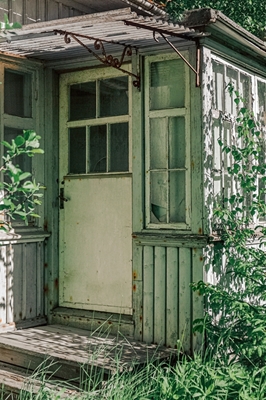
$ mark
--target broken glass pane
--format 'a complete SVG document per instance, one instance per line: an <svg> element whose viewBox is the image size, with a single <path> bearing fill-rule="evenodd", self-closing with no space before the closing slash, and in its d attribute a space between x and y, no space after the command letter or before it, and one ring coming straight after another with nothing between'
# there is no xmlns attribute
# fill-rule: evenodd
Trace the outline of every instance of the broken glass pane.
<svg viewBox="0 0 266 400"><path fill-rule="evenodd" d="M151 222L154 223L163 222L167 222L167 200L168 178L168 172L156 172L152 171L151 174Z"/></svg>
<svg viewBox="0 0 266 400"><path fill-rule="evenodd" d="M128 79L127 75L122 77L118 77L109 79L101 80L100 83L100 117L124 115L128 114Z"/></svg>
<svg viewBox="0 0 266 400"><path fill-rule="evenodd" d="M129 167L129 154L128 131L128 123L120 123L118 124L112 124L110 127L110 133L111 137L110 144L110 172L128 171Z"/></svg>
<svg viewBox="0 0 266 400"><path fill-rule="evenodd" d="M75 128L71 128L69 131L69 148L70 146L69 155L69 173L77 174L86 173L86 127L79 127Z"/></svg>
<svg viewBox="0 0 266 400"><path fill-rule="evenodd" d="M171 60L169 61L155 62L151 64L150 93L150 110L184 107L185 105L185 63L181 60Z"/></svg>
<svg viewBox="0 0 266 400"><path fill-rule="evenodd" d="M171 171L170 174L170 197L169 195L170 215L169 222L174 223L186 222L186 214L185 191L185 171Z"/></svg>
<svg viewBox="0 0 266 400"><path fill-rule="evenodd" d="M97 172L95 173L103 172L107 172L107 125L99 125L97 126L91 126L90 129L89 152L89 161L90 165L89 168L89 172Z"/></svg>
<svg viewBox="0 0 266 400"><path fill-rule="evenodd" d="M78 120L94 118L96 117L96 81L92 82L89 82L71 85L70 88L70 120Z"/></svg>
<svg viewBox="0 0 266 400"><path fill-rule="evenodd" d="M5 69L4 78L4 112L7 114L22 117L32 117L32 99L31 74L24 74L11 71Z"/></svg>
<svg viewBox="0 0 266 400"><path fill-rule="evenodd" d="M186 160L186 153L185 130L185 117L175 117L173 118L169 118L168 122L169 130L169 168L184 168Z"/></svg>
<svg viewBox="0 0 266 400"><path fill-rule="evenodd" d="M167 148L167 118L154 118L150 120L150 169L166 169L168 165Z"/></svg>

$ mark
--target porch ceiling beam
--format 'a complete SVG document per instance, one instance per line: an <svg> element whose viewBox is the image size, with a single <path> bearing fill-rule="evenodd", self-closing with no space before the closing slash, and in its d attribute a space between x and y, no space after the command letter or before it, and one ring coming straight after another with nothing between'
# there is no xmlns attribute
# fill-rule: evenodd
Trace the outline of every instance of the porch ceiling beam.
<svg viewBox="0 0 266 400"><path fill-rule="evenodd" d="M91 13L96 11L92 8L82 4L74 0L54 0L55 2L60 3L66 6L74 8L79 11L86 13Z"/></svg>

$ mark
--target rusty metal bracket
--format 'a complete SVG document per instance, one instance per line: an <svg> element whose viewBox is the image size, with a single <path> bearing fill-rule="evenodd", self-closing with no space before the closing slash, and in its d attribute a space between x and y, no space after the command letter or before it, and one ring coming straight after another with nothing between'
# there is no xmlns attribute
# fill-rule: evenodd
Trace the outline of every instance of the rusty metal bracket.
<svg viewBox="0 0 266 400"><path fill-rule="evenodd" d="M184 32L182 33L178 33L168 32L164 29L156 28L149 26L144 26L141 24L137 23L133 21L124 20L125 25L135 26L136 28L140 29L140 28L148 30L153 31L153 36L154 40L158 43L160 41L156 38L155 34L160 34L161 36L171 47L189 67L195 74L196 76L196 87L200 87L200 49L199 42L198 38L193 38L189 36ZM169 40L164 34L168 34L172 36L179 37L182 39L188 40L192 40L196 42L196 70L189 62L180 52ZM203 35L206 36L207 34Z"/></svg>
<svg viewBox="0 0 266 400"><path fill-rule="evenodd" d="M65 43L68 44L72 41L70 40L73 39L82 46L99 61L104 64L117 69L122 72L134 78L133 82L133 86L139 88L140 86L140 76L132 73L120 67L123 65L124 59L127 56L132 56L132 48L131 46L112 41L109 41L89 36L61 30L54 30L54 34L59 34L64 36ZM124 47L123 51L121 55L120 59L111 55L112 54L107 54L104 44L106 43L110 44L118 44ZM87 39L89 40L93 40L95 44L93 44L95 51L88 47L87 45L82 42L79 38ZM100 51L100 55L95 52L96 51Z"/></svg>
<svg viewBox="0 0 266 400"><path fill-rule="evenodd" d="M200 85L200 48L198 43L197 41L196 56L196 70L182 54L168 39L163 33L159 33L162 37L169 45L180 57L189 67L196 75L196 87L199 87ZM154 38L157 42L157 40L154 35Z"/></svg>

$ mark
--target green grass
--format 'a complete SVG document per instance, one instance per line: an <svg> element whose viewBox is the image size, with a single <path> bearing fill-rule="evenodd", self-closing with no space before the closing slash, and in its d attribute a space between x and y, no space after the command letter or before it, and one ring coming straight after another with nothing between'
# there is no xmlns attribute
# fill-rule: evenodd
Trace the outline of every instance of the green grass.
<svg viewBox="0 0 266 400"><path fill-rule="evenodd" d="M172 399L189 400L193 399L228 400L259 400L266 399L266 366L249 368L237 362L230 363L228 359L219 357L219 352L213 357L209 358L200 354L191 359L184 357L172 366L164 364L156 365L150 363L141 369L131 372L116 372L111 378L100 385L96 379L93 383L90 375L83 374L83 384L87 375L91 388L86 391L71 397L63 390L55 392L48 389L45 385L50 380L46 378L47 366L43 366L34 374L32 378L38 377L43 383L38 393L34 395L30 390L30 384L26 387L30 392L22 391L17 399L22 400L60 400L64 398L91 400L154 400L158 399L165 400ZM11 395L5 398L3 389L0 400L12 399ZM68 389L72 387L69 384Z"/></svg>

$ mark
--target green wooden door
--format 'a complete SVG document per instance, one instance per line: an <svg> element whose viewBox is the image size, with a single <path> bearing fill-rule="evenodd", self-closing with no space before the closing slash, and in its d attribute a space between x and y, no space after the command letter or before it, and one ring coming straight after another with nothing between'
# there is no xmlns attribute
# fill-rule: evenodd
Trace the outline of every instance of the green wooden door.
<svg viewBox="0 0 266 400"><path fill-rule="evenodd" d="M110 69L100 69L62 75L60 85L60 173L61 193L60 228L60 306L116 313L132 314L132 246L131 242L132 226L131 151L130 92L131 88L128 77Z"/></svg>

